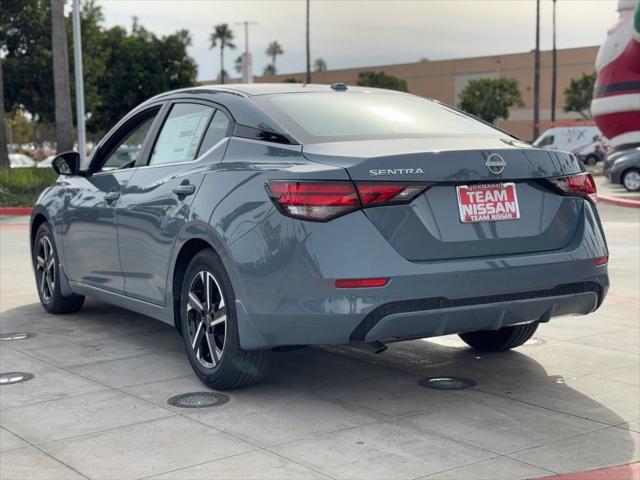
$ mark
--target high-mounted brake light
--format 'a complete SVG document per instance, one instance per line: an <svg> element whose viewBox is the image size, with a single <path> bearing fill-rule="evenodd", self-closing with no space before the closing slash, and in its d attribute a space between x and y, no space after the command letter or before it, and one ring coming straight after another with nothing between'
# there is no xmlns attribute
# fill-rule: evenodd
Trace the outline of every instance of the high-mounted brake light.
<svg viewBox="0 0 640 480"><path fill-rule="evenodd" d="M395 183L336 181L285 181L277 180L267 182L266 187L269 195L282 213L292 217L312 221L327 221L358 209L377 206L408 203L425 190L427 185Z"/></svg>
<svg viewBox="0 0 640 480"><path fill-rule="evenodd" d="M567 195L583 196L588 197L594 202L596 201L596 185L591 173L579 173L581 174L557 177L553 177L548 179L558 190Z"/></svg>

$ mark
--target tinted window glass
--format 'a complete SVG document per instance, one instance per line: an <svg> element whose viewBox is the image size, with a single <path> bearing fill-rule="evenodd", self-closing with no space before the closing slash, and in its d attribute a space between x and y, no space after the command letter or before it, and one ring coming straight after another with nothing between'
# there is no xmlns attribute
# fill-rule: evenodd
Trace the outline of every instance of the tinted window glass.
<svg viewBox="0 0 640 480"><path fill-rule="evenodd" d="M548 135L540 140L536 145L537 146L545 146L552 145L554 142L554 136L552 135Z"/></svg>
<svg viewBox="0 0 640 480"><path fill-rule="evenodd" d="M229 125L229 121L226 115L221 110L217 110L207 129L199 150L198 155L204 153L225 137Z"/></svg>
<svg viewBox="0 0 640 480"><path fill-rule="evenodd" d="M145 139L150 129L155 118L155 115L144 120L134 128L106 158L101 169L103 171L109 171L132 167L134 164L142 148Z"/></svg>
<svg viewBox="0 0 640 480"><path fill-rule="evenodd" d="M316 92L275 95L256 97L255 101L259 103L296 136L306 142L385 138L422 137L467 135L488 136L505 136L501 132L452 109L416 96L390 93L366 92L341 93L337 92Z"/></svg>
<svg viewBox="0 0 640 480"><path fill-rule="evenodd" d="M153 165L185 162L194 160L204 132L214 111L213 108L197 104L175 104L166 119L158 137L150 162Z"/></svg>

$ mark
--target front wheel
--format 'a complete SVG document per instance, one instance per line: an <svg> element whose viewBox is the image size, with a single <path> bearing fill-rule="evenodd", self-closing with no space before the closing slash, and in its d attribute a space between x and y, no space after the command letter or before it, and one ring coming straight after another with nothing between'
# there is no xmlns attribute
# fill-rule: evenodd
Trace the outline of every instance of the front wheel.
<svg viewBox="0 0 640 480"><path fill-rule="evenodd" d="M530 339L537 330L539 323L535 322L533 323L506 327L493 331L483 331L464 333L459 335L462 340L474 349L484 351L505 351L520 346Z"/></svg>
<svg viewBox="0 0 640 480"><path fill-rule="evenodd" d="M82 307L85 297L78 295L63 295L60 288L60 277L58 256L54 239L48 224L44 223L38 228L33 246L33 250L32 255L35 272L36 282L38 294L42 305L47 312L55 314L72 313L77 312Z"/></svg>
<svg viewBox="0 0 640 480"><path fill-rule="evenodd" d="M225 390L243 387L255 382L261 377L266 369L269 351L263 350L244 350L240 348L234 294L230 281L219 257L211 250L204 250L195 256L190 263L184 276L181 294L181 329L187 355L194 372L205 385L217 390Z"/></svg>
<svg viewBox="0 0 640 480"><path fill-rule="evenodd" d="M625 172L622 177L622 183L625 188L629 191L635 192L636 191L640 191L640 170L636 169L630 169Z"/></svg>

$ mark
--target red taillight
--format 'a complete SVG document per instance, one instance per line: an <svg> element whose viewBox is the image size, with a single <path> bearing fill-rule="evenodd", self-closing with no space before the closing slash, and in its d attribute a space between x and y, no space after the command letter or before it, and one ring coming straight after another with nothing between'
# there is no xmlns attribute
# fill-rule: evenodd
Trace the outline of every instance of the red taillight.
<svg viewBox="0 0 640 480"><path fill-rule="evenodd" d="M339 279L335 281L335 286L338 288L362 288L381 287L387 284L389 279L385 277L380 278L353 279Z"/></svg>
<svg viewBox="0 0 640 480"><path fill-rule="evenodd" d="M594 179L590 173L582 173L580 174L572 175L568 176L554 177L548 179L555 187L567 195L588 196L592 201L596 202L596 187Z"/></svg>
<svg viewBox="0 0 640 480"><path fill-rule="evenodd" d="M603 257L598 257L593 259L592 262L594 266L599 266L604 265L608 263L608 256L601 256Z"/></svg>
<svg viewBox="0 0 640 480"><path fill-rule="evenodd" d="M426 187L425 185L416 185L364 182L358 182L356 185L360 198L363 207L374 206L379 206L385 204L395 204L406 203L412 200L418 195L424 191Z"/></svg>
<svg viewBox="0 0 640 480"><path fill-rule="evenodd" d="M349 181L269 181L266 186L271 197L280 208L282 212L290 216L307 220L326 221L349 212L360 208L360 204L354 184Z"/></svg>
<svg viewBox="0 0 640 480"><path fill-rule="evenodd" d="M267 182L266 187L269 195L283 213L291 217L314 221L327 221L355 210L362 208L385 205L408 203L425 190L426 185L361 182L354 183L350 181L283 181L277 180Z"/></svg>

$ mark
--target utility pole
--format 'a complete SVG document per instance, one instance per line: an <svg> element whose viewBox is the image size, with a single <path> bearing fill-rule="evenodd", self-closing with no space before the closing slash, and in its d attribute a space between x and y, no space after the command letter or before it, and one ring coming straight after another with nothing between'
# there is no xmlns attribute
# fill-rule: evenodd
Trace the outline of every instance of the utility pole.
<svg viewBox="0 0 640 480"><path fill-rule="evenodd" d="M310 0L306 0L306 82L307 84L311 83L311 71L310 48Z"/></svg>
<svg viewBox="0 0 640 480"><path fill-rule="evenodd" d="M246 21L242 22L236 22L235 25L244 25L245 41L245 50L242 56L242 83L253 83L252 63L252 59L251 55L249 51L249 25L258 25L258 23L253 21Z"/></svg>
<svg viewBox="0 0 640 480"><path fill-rule="evenodd" d="M536 0L536 36L534 56L534 88L533 95L534 109L533 116L534 114L533 123L533 141L539 136L540 108L540 39L540 0Z"/></svg>
<svg viewBox="0 0 640 480"><path fill-rule="evenodd" d="M74 63L76 99L78 146L78 150L80 157L80 165L85 167L86 147L85 112L82 55L80 15L79 0L73 0L73 26Z"/></svg>
<svg viewBox="0 0 640 480"><path fill-rule="evenodd" d="M556 0L553 0L552 6L553 5L552 19L553 27L552 40L553 44L552 49L552 74L551 97L551 123L555 122L556 118L556 99L557 77L557 61L556 38Z"/></svg>

